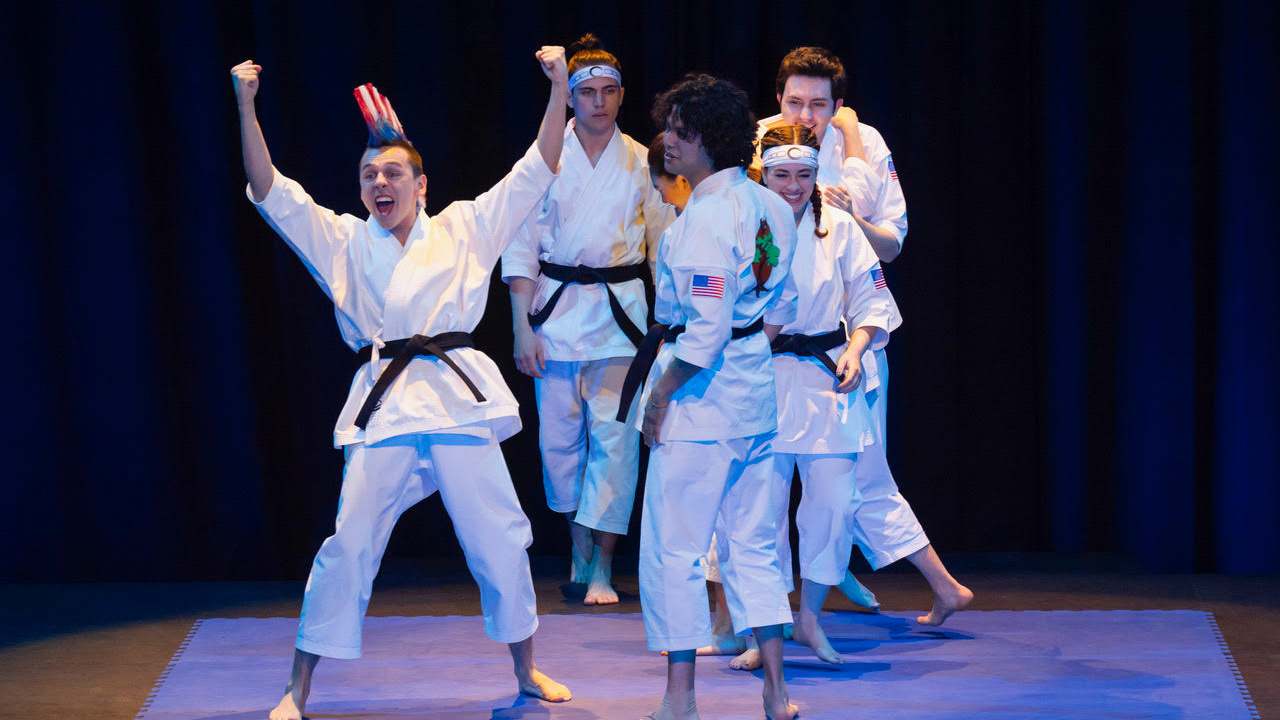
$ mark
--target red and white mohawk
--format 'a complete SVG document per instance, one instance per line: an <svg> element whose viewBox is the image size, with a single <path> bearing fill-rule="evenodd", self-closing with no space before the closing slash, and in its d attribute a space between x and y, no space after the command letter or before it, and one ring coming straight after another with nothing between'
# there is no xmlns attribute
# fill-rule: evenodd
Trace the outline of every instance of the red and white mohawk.
<svg viewBox="0 0 1280 720"><path fill-rule="evenodd" d="M367 83L354 89L354 94L370 133L370 145L395 140L407 140L402 127L388 99L379 93L371 83Z"/></svg>

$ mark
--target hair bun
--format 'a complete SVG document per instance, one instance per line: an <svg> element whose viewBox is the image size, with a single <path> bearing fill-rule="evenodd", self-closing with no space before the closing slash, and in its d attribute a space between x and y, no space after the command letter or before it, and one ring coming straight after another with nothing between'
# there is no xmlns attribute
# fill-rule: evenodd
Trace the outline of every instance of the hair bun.
<svg viewBox="0 0 1280 720"><path fill-rule="evenodd" d="M569 54L572 55L584 50L598 50L603 49L603 45L599 38L592 33L588 32L570 45Z"/></svg>

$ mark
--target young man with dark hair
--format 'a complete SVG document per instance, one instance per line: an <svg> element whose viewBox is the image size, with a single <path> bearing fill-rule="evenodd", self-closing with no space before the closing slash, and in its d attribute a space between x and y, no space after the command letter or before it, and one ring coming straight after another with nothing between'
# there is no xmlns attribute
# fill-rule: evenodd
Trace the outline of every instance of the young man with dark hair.
<svg viewBox="0 0 1280 720"><path fill-rule="evenodd" d="M772 441L777 424L769 335L796 317L795 290L789 274L796 233L790 208L775 194L750 181L744 171L753 154L754 125L745 94L728 82L705 75L691 75L658 97L653 110L654 121L665 126L665 170L686 178L693 189L685 210L664 234L657 257L655 313L665 341L647 375L638 421L650 453L645 495L639 571L642 603L649 648L668 651L667 689L659 708L647 717L657 720L697 717L694 689L695 650L711 641L704 558L716 533L733 624L738 632L755 631L765 670L763 694L765 714L776 720L790 720L798 711L789 701L782 666L782 628L792 619L774 541L776 531L771 511ZM637 368L646 361L642 347Z"/></svg>
<svg viewBox="0 0 1280 720"><path fill-rule="evenodd" d="M552 85L538 140L499 183L473 201L453 203L433 218L423 212L427 182L417 152L407 140L389 104L369 85L356 90L372 136L359 164L360 195L369 219L337 214L315 203L299 185L274 169L254 109L261 67L248 60L232 68L249 196L264 217L298 255L334 304L343 338L363 359L335 428L335 445L344 448L346 461L335 531L319 549L306 586L291 678L271 720L299 720L304 710L318 657L356 658L361 655L362 622L381 557L398 516L412 505L439 490L480 590L486 635L509 645L520 692L551 701L570 700L569 690L540 672L534 664L532 636L539 622L526 549L531 542L530 525L520 506L498 443L520 429L517 405L494 362L473 347L469 336L483 314L492 270L516 229L555 179L562 145L567 79L562 47L544 47L536 56Z"/></svg>
<svg viewBox="0 0 1280 720"><path fill-rule="evenodd" d="M516 369L534 378L544 485L548 506L568 519L572 548L570 583L586 584L584 605L616 604L620 598L611 583L613 553L619 538L627 533L638 480L639 436L633 429L614 420L625 373L643 334L648 312L643 276L649 246L657 241L662 208L646 171L645 148L620 130L615 122L624 96L620 62L589 33L570 46L568 98L575 115L564 130L563 171L502 257L502 274L511 294Z"/></svg>

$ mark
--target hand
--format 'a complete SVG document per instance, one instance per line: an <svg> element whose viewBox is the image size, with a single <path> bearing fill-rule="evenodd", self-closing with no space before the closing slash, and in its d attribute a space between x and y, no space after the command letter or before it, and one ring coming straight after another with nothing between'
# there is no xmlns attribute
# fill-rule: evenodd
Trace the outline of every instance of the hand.
<svg viewBox="0 0 1280 720"><path fill-rule="evenodd" d="M553 83L568 84L568 74L565 56L565 48L561 46L543 46L535 55L541 65L544 73Z"/></svg>
<svg viewBox="0 0 1280 720"><path fill-rule="evenodd" d="M823 201L825 205L839 209L851 215L854 214L853 200L847 189L840 185L823 186Z"/></svg>
<svg viewBox="0 0 1280 720"><path fill-rule="evenodd" d="M259 75L262 69L260 65L254 64L252 60L247 60L231 68L231 74L233 78L233 86L237 99L238 104L242 105L252 101L256 95L259 87Z"/></svg>
<svg viewBox="0 0 1280 720"><path fill-rule="evenodd" d="M652 448L661 442L660 430L669 406L669 399L659 404L655 404L655 398L651 395L649 399L645 404L641 430L647 447Z"/></svg>
<svg viewBox="0 0 1280 720"><path fill-rule="evenodd" d="M523 328L516 331L514 338L514 357L517 369L524 374L541 379L545 370L546 352L541 340L527 324Z"/></svg>
<svg viewBox="0 0 1280 720"><path fill-rule="evenodd" d="M851 108L847 106L841 106L832 117L829 122L830 126L833 127L842 133L849 129L857 129L859 121L856 112Z"/></svg>
<svg viewBox="0 0 1280 720"><path fill-rule="evenodd" d="M849 393L861 384L863 375L861 367L861 352L847 346L838 359L836 365L840 381L836 388L837 392L844 393Z"/></svg>

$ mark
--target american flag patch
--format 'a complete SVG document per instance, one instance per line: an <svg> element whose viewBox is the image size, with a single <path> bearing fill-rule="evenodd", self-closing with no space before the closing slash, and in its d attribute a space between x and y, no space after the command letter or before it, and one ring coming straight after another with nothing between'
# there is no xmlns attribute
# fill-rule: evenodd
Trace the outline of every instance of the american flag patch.
<svg viewBox="0 0 1280 720"><path fill-rule="evenodd" d="M710 297L719 299L723 298L724 288L724 277L696 274L692 278L692 289L691 294L696 297Z"/></svg>
<svg viewBox="0 0 1280 720"><path fill-rule="evenodd" d="M899 181L899 178L891 155L888 159L888 167L890 179L896 182Z"/></svg>
<svg viewBox="0 0 1280 720"><path fill-rule="evenodd" d="M887 283L882 268L878 265L870 270L875 289L887 289Z"/></svg>

